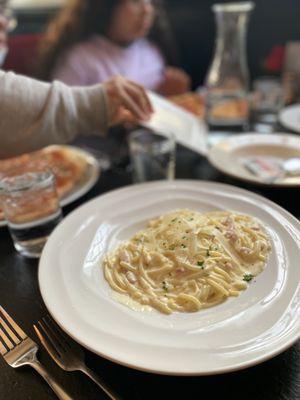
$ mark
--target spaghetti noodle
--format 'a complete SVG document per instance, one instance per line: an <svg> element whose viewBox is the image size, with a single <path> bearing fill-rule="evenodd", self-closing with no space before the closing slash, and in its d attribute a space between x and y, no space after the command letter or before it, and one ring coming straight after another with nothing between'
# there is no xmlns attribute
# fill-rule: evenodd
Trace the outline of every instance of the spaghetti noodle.
<svg viewBox="0 0 300 400"><path fill-rule="evenodd" d="M131 240L122 244L114 251L106 255L104 262L104 275L112 289L122 294L126 294L142 305L149 305L164 313L169 314L175 311L184 312L192 312L221 303L230 296L237 296L248 287L248 283L263 270L271 249L269 237L259 221L253 217L232 212L219 212L201 213L189 210L177 210L150 221L149 226L135 235Z"/></svg>

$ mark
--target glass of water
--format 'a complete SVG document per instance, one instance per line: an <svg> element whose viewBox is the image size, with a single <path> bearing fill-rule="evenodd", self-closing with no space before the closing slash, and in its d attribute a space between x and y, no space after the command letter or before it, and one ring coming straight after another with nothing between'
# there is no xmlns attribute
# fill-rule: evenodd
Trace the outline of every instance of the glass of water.
<svg viewBox="0 0 300 400"><path fill-rule="evenodd" d="M166 179L170 180L175 178L175 168L176 144L174 135L170 134L166 135L155 134L146 130L138 130L131 133L129 137L129 145L131 161L133 172L133 178L135 182L141 182Z"/></svg>
<svg viewBox="0 0 300 400"><path fill-rule="evenodd" d="M267 133L275 129L278 121L278 113L284 105L284 92L281 80L276 77L262 77L257 79L253 83L253 92L251 96L251 107L253 124L256 131L260 131L263 133Z"/></svg>
<svg viewBox="0 0 300 400"><path fill-rule="evenodd" d="M62 220L62 214L56 189L54 174L48 169L43 171L29 171L23 174L4 177L0 182L0 200L11 236L13 240L14 246L18 252L27 257L38 258L41 254L43 248L49 235L54 228Z"/></svg>
<svg viewBox="0 0 300 400"><path fill-rule="evenodd" d="M17 21L12 10L9 6L9 1L7 0L0 0L0 17L1 15L0 27L1 33L2 33L6 32L7 34L15 29L17 25ZM3 65L8 51L7 43L5 38L4 37L0 43L0 68Z"/></svg>

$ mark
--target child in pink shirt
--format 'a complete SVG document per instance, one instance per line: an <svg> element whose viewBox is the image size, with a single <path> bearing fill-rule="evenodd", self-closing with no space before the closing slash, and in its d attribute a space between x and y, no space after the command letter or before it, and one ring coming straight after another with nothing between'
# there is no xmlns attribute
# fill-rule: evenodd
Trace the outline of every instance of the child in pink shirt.
<svg viewBox="0 0 300 400"><path fill-rule="evenodd" d="M163 11L157 0L75 0L61 12L49 27L41 48L42 60L42 79L58 79L70 85L91 85L102 82L113 76L121 75L138 83L149 89L168 95L180 94L189 90L190 80L185 72L175 67L168 67L166 63L171 47L166 41L166 22L163 16Z"/></svg>

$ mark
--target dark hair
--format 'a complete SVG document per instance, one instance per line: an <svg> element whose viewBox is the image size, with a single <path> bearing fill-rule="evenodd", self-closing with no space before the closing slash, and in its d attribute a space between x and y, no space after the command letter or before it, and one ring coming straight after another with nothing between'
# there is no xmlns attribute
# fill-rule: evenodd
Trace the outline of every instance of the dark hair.
<svg viewBox="0 0 300 400"><path fill-rule="evenodd" d="M66 50L78 42L86 40L94 34L98 34L105 35L109 27L115 7L123 0L72 0L67 6L63 8L50 24L40 45L39 52L37 74L39 78L46 80L50 80L52 72L60 55ZM153 0L156 16L149 38L159 46L168 63L172 64L176 64L177 58L174 42L169 23L161 0Z"/></svg>

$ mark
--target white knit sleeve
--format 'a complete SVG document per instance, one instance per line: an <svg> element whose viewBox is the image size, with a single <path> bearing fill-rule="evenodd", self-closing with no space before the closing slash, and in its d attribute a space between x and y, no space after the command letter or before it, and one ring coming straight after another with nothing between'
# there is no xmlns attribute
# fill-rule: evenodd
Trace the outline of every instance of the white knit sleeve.
<svg viewBox="0 0 300 400"><path fill-rule="evenodd" d="M107 127L106 94L101 85L82 88L78 87L69 87L59 82L49 84L25 77L0 71L0 158L4 158L34 150L50 144L60 144L69 142L78 135L94 135L106 133Z"/></svg>

